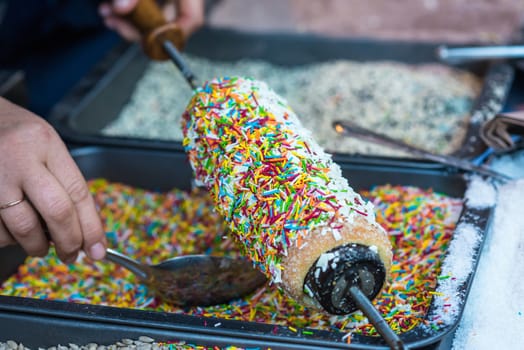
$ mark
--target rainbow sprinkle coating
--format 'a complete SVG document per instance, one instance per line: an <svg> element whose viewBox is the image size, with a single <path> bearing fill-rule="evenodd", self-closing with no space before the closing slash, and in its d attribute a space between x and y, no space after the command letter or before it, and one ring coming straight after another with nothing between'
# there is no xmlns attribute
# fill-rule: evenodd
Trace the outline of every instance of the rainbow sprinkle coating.
<svg viewBox="0 0 524 350"><path fill-rule="evenodd" d="M0 294L5 295L161 311L229 320L257 322L288 327L290 331L307 337L314 330L368 334L374 334L375 330L360 312L347 316L331 316L306 308L285 295L274 284L260 289L253 294L227 304L205 307L181 308L163 303L148 292L147 288L140 284L132 273L109 262L92 262L83 254L75 264L63 265L52 251L44 258L28 258L18 271L0 286ZM394 250L391 278L386 289L373 302L396 332L405 332L422 323L428 322L425 317L432 299L437 281L454 276L440 276L440 265L449 243L462 207L461 200L415 187L395 187L384 185L360 193L375 204L377 221L388 231ZM147 263L156 263L176 255L194 253L237 256L240 252L233 239L223 235L225 227L222 219L214 210L213 200L206 194L198 191L190 193L174 189L165 193L157 193L103 180L91 180L89 185L101 213L111 246ZM209 327L221 326L216 322L208 322Z"/></svg>
<svg viewBox="0 0 524 350"><path fill-rule="evenodd" d="M330 232L338 242L342 237L340 230L357 216L364 217L370 225L375 225L382 234L386 232L376 224L372 205L364 200L349 186L340 169L324 151L301 124L298 118L284 100L262 82L247 78L226 77L211 80L196 90L183 116L184 146L194 171L197 182L210 190L219 212L225 219L230 229L242 243L244 253L275 283L282 283L282 260L291 244L301 248L313 230L317 228L324 234Z"/></svg>

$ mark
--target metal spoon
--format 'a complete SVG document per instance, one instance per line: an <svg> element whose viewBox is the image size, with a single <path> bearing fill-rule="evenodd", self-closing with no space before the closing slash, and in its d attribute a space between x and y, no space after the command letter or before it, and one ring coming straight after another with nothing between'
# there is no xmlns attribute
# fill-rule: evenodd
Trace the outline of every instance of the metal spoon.
<svg viewBox="0 0 524 350"><path fill-rule="evenodd" d="M262 286L268 279L246 259L205 255L186 255L168 259L156 265L146 265L112 249L106 248L106 260L118 264L132 272L159 297L166 302L181 306L206 306L224 303L243 296ZM44 231L48 239L52 241L49 231L45 229Z"/></svg>
<svg viewBox="0 0 524 350"><path fill-rule="evenodd" d="M263 274L252 266L249 260L205 255L188 255L172 258L155 265L144 265L112 249L107 248L106 253L106 259L122 266L132 272L158 296L166 302L182 306L204 306L224 303L248 294L264 284L267 280Z"/></svg>
<svg viewBox="0 0 524 350"><path fill-rule="evenodd" d="M335 131L340 134L347 136L352 136L401 150L418 157L454 167L460 169L491 177L503 182L511 180L509 176L492 170L482 166L477 166L466 160L450 156L435 154L407 144L401 141L393 139L385 135L368 130L348 121L335 121L333 124Z"/></svg>

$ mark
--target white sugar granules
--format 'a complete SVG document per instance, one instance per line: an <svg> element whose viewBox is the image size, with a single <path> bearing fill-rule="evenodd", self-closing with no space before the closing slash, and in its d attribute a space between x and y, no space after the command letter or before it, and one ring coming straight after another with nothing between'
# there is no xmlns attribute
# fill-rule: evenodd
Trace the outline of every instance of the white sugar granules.
<svg viewBox="0 0 524 350"><path fill-rule="evenodd" d="M453 350L474 349L478 350L505 349L520 349L524 343L524 282L521 277L524 270L524 180L520 180L502 186L499 190L494 217L490 232L488 233L477 271L464 311L462 321L457 330L453 346Z"/></svg>

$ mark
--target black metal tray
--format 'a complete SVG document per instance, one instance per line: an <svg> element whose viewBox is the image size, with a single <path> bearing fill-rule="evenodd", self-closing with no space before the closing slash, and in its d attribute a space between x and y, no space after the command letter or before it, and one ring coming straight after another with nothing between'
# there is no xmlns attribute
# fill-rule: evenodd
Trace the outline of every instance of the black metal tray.
<svg viewBox="0 0 524 350"><path fill-rule="evenodd" d="M288 327L248 322L244 322L148 311L17 297L0 296L0 341L12 339L32 348L71 343L84 344L95 342L102 344L112 343L123 338L135 339L142 335L150 336L159 341L180 340L206 345L252 347L279 349L385 349L386 345L379 337L354 335L350 346L343 340L344 332L315 331L307 335L291 331ZM72 155L87 179L102 177L112 181L117 181L151 190L165 191L173 188L190 189L192 172L184 154L169 150L98 146L73 149ZM407 185L429 188L462 199L468 185L463 175L445 167L394 158L374 159L362 157L348 157L344 162L339 162L344 174L356 190L382 184ZM411 349L447 349L460 319L460 314L455 323L447 325L438 331L419 327L402 334L401 337ZM458 306L461 314L466 301L484 239L484 233L491 217L492 208L476 209L468 207L467 202L458 224L472 223L481 232L482 242L473 253L475 267L461 286L461 294L465 297ZM13 274L24 259L24 254L16 245L0 249L0 282ZM206 326L221 321L221 327ZM429 313L435 308L432 303Z"/></svg>
<svg viewBox="0 0 524 350"><path fill-rule="evenodd" d="M412 64L437 62L436 50L440 43L422 43L386 41L361 38L331 38L307 34L265 34L203 28L188 41L186 52L197 56L220 61L235 61L241 59L259 59L278 65L293 66L338 59L348 59L358 61L376 61L385 60L396 61ZM130 137L102 135L101 130L118 117L123 107L128 101L136 85L150 61L143 53L140 47L123 45L117 47L65 98L52 111L49 120L69 145L122 145L127 147L154 148L158 147L182 150L181 142ZM506 62L479 62L456 66L474 73L483 79L483 87L472 109L471 114L488 118L501 110L511 87L514 72L514 68ZM460 151L460 156L467 157L476 155L486 148L478 137L478 131L482 121L477 118L470 125L464 144Z"/></svg>

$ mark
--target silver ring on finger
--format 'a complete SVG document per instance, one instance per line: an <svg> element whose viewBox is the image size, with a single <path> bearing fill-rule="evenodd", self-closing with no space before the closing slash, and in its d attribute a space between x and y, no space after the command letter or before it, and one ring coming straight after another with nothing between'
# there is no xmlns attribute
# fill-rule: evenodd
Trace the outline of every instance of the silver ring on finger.
<svg viewBox="0 0 524 350"><path fill-rule="evenodd" d="M2 205L0 205L0 210L3 210L17 205L21 203L25 200L25 197L21 197L23 198L17 200L11 201Z"/></svg>

